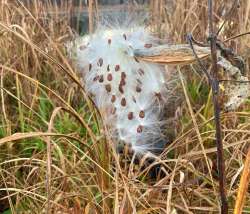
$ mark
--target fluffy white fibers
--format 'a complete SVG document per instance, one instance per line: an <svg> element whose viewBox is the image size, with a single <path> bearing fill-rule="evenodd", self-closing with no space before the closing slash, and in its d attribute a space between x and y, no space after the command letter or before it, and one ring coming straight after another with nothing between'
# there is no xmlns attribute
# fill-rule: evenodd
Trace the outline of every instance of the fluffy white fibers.
<svg viewBox="0 0 250 214"><path fill-rule="evenodd" d="M83 72L84 80L84 86L102 115L104 123L108 128L110 135L114 142L121 142L131 145L133 150L139 153L154 152L162 148L163 142L167 141L162 131L165 123L161 121L164 108L164 104L168 96L167 83L165 80L166 70L163 66L147 62L139 61L134 57L133 53L135 49L148 49L158 44L157 41L144 26L125 24L122 28L120 23L113 25L109 23L101 23L94 34L78 38L75 51L76 62Z"/></svg>

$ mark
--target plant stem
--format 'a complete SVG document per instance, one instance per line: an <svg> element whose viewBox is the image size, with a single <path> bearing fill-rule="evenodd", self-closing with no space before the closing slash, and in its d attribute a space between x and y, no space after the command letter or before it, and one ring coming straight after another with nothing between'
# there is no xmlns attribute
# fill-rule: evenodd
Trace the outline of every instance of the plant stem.
<svg viewBox="0 0 250 214"><path fill-rule="evenodd" d="M211 83L213 98L214 113L216 134L215 132L217 151L218 172L219 176L219 188L221 203L221 213L223 214L227 214L228 212L228 207L226 194L225 187L226 189L225 178L225 165L223 151L222 135L221 130L220 109L218 98L219 86L218 76L217 55L217 50L216 43L217 37L214 33L212 13L213 11L213 2L212 0L208 0L208 11L209 35L209 39L211 50L212 67L211 78Z"/></svg>

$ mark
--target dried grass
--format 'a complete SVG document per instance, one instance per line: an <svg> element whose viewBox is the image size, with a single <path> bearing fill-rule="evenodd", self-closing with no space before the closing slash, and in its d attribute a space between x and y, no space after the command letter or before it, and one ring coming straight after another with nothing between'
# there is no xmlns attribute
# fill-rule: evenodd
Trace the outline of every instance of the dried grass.
<svg viewBox="0 0 250 214"><path fill-rule="evenodd" d="M1 82L0 165L0 210L9 209L13 213L173 213L218 213L219 206L218 197L218 182L216 156L216 147L214 143L214 134L213 113L210 93L204 78L194 71L198 70L195 65L181 67L179 74L185 76L181 81L185 99L182 106L177 109L176 114L180 120L174 128L175 137L155 162L151 163L143 156L136 165L127 154L118 155L105 135L99 115L85 93L81 83L81 77L66 56L64 42L72 38L74 34L70 26L70 15L73 9L72 1L64 1L61 6L52 4L52 1L30 1L26 9L19 1L0 1L0 66ZM199 40L204 40L207 35L206 0L189 1L185 0L168 1L154 0L150 7L154 16L151 24L163 39L175 43L185 43L185 33L190 32ZM236 112L224 112L222 116L223 141L225 150L227 189L230 213L232 213L236 198L240 175L249 144L250 122L249 101ZM222 40L246 31L249 27L249 1L243 0L240 8L231 15L230 20L223 29L221 36ZM249 52L249 37L246 36L226 43L242 55L246 56ZM223 8L230 9L231 0L216 2L216 22L219 27L223 19ZM250 213L250 193L246 191L244 213ZM161 172L156 176L152 174L155 169ZM67 16L60 15L60 11L67 11ZM48 16L48 11L54 11L52 16Z"/></svg>

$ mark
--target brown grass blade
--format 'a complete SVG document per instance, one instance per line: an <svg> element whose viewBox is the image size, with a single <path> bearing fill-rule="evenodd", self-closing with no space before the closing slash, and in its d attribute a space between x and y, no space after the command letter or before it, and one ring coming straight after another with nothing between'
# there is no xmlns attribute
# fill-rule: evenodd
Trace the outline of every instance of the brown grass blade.
<svg viewBox="0 0 250 214"><path fill-rule="evenodd" d="M243 172L241 177L240 184L238 191L236 202L234 210L234 214L241 214L243 209L246 198L246 193L247 193L250 180L250 147L249 147L245 162Z"/></svg>
<svg viewBox="0 0 250 214"><path fill-rule="evenodd" d="M183 90L186 100L191 118L193 122L195 130L197 134L197 136L199 140L200 146L201 146L204 157L206 163L210 178L211 178L214 194L216 191L215 184L212 176L211 167L209 163L208 158L205 152L204 143L200 133L199 129L194 113L192 109L192 106L189 98L187 92L186 88L182 74L180 70L180 68L178 68L178 72L181 82Z"/></svg>

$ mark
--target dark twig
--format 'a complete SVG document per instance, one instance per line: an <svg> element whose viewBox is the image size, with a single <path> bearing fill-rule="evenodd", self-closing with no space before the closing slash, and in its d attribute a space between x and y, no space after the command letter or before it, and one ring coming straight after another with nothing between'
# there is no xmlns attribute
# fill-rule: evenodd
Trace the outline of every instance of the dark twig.
<svg viewBox="0 0 250 214"><path fill-rule="evenodd" d="M193 38L191 34L188 35L187 38L190 46L196 59L202 70L208 79L210 85L212 89L213 100L215 124L216 134L215 134L217 150L218 171L219 177L219 188L221 204L221 214L228 214L228 207L226 195L225 174L225 167L223 151L222 137L221 126L220 113L220 109L218 97L219 91L218 69L217 60L217 51L218 45L217 38L217 34L214 33L212 13L212 0L208 0L208 6L209 32L209 36L208 40L210 44L211 51L212 69L211 75L207 70L199 58L195 51L193 46L193 42L197 43Z"/></svg>
<svg viewBox="0 0 250 214"><path fill-rule="evenodd" d="M193 34L189 34L187 35L188 39L188 40L193 41L191 42L201 47L208 47L209 45L205 43L203 43L194 39L192 35Z"/></svg>
<svg viewBox="0 0 250 214"><path fill-rule="evenodd" d="M202 70L206 76L209 82L210 85L211 83L211 79L210 75L207 70L206 68L201 61L197 54L195 50L194 51L193 41L195 41L190 33L189 35L188 33L187 38L188 42L195 58Z"/></svg>
<svg viewBox="0 0 250 214"><path fill-rule="evenodd" d="M250 33L250 32L244 32L246 33L242 33L229 38L224 40L223 42L227 42L234 39L247 35L249 35Z"/></svg>
<svg viewBox="0 0 250 214"><path fill-rule="evenodd" d="M208 72L206 68L201 61L198 56L194 49L193 44L192 36L189 34L187 37L187 39L195 57L199 65L206 76L212 89L213 97L214 112L216 131L216 138L218 161L218 168L220 183L220 188L221 208L221 213L226 214L227 212L227 199L226 201L225 190L224 167L223 150L221 134L220 119L220 109L218 101L218 97L219 83L221 81L226 81L224 80L217 80L217 78L212 77ZM222 169L222 174L221 172ZM226 210L226 211L222 211L225 210Z"/></svg>
<svg viewBox="0 0 250 214"><path fill-rule="evenodd" d="M243 80L229 80L225 79L221 79L217 81L222 82L229 82L242 83L250 83L250 81L246 80L247 81Z"/></svg>
<svg viewBox="0 0 250 214"><path fill-rule="evenodd" d="M219 102L218 98L219 88L218 74L217 55L217 46L216 44L217 40L217 36L214 32L213 21L213 0L208 0L208 13L209 33L209 37L208 39L210 43L211 50L212 70L211 75L212 83L211 85L212 89L214 112L215 124L216 134L215 132L217 151L218 172L219 176L219 186L221 205L221 213L223 214L227 214L228 212L228 207L226 194L225 187L226 189L225 178L225 166L223 150L222 135L221 129L220 110Z"/></svg>

